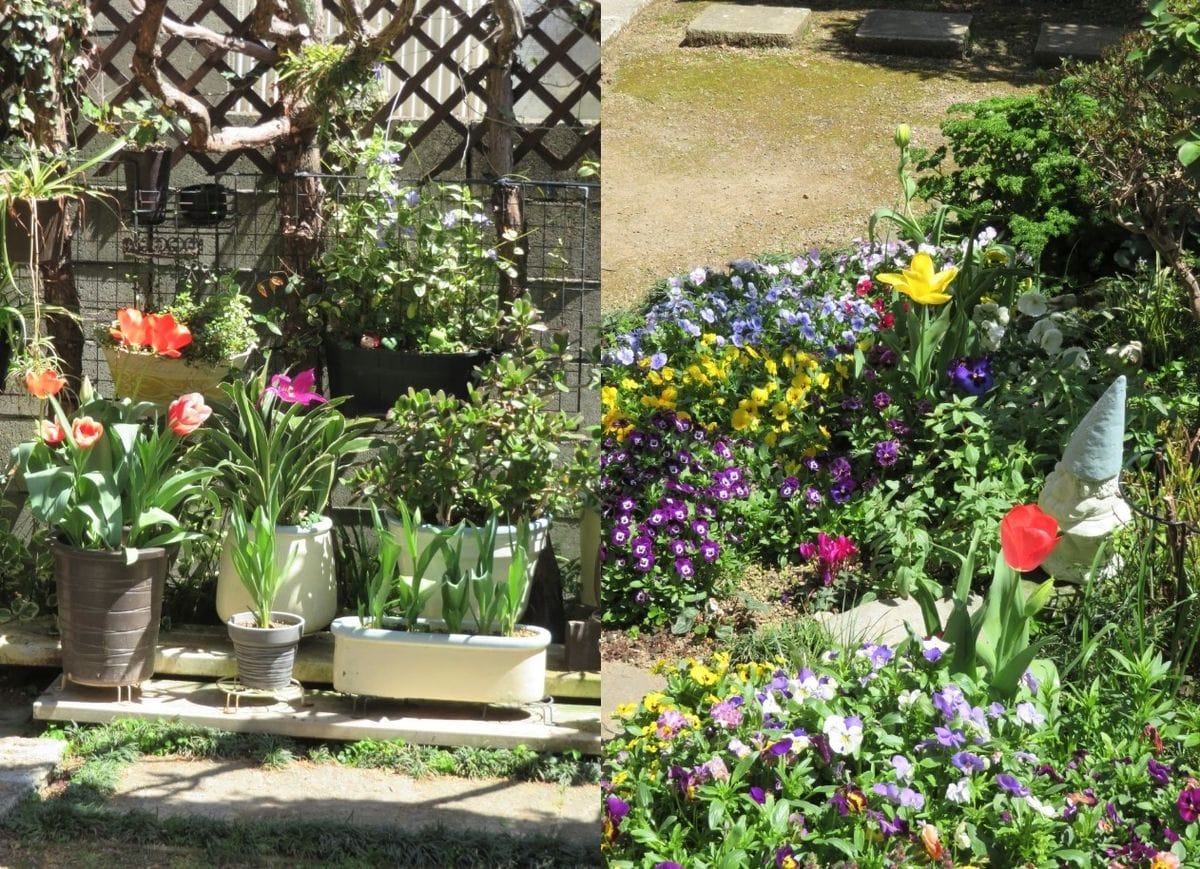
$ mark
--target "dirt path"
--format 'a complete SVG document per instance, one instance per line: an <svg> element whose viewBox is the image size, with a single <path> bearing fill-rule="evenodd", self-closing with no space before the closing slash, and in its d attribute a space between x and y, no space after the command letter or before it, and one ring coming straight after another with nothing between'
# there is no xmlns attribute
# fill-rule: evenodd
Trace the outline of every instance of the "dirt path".
<svg viewBox="0 0 1200 869"><path fill-rule="evenodd" d="M933 148L940 140L938 124L950 104L1032 89L1052 76L1029 63L1042 11L1021 3L1003 4L1001 16L982 7L976 13L977 42L968 60L907 59L857 54L847 44L854 29L867 7L856 3L814 3L813 26L799 49L680 48L687 24L705 3L656 0L605 48L603 73L605 224L602 247L605 310L628 306L657 279L701 265L721 266L732 258L846 242L866 234L866 221L873 207L896 203L894 128L900 121L912 125L914 144ZM1057 19L1109 24L1127 21L1131 10L1115 16L1104 2L1053 5ZM959 9L969 2L940 6Z"/></svg>

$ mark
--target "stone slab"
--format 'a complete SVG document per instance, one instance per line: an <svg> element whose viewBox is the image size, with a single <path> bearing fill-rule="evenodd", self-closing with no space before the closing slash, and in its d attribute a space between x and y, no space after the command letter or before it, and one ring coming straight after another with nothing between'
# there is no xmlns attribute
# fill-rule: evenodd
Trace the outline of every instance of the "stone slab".
<svg viewBox="0 0 1200 869"><path fill-rule="evenodd" d="M334 764L297 762L269 770L254 762L143 757L124 770L115 794L105 800L105 809L118 812L145 811L160 817L199 817L228 821L323 822L337 819L357 827L376 827L414 831L440 826L447 829L526 836L539 835L577 842L591 842L598 853L601 827L599 785L562 786L550 783L437 776L415 779L390 770L351 768Z"/></svg>
<svg viewBox="0 0 1200 869"><path fill-rule="evenodd" d="M687 28L684 45L695 46L720 44L743 47L788 47L794 45L808 29L812 11L806 8L728 3L713 3L701 12Z"/></svg>
<svg viewBox="0 0 1200 869"><path fill-rule="evenodd" d="M156 675L213 678L236 676L236 665L231 644L223 626L182 626L161 634L156 657L155 669ZM37 620L0 625L0 665L61 667L61 650L57 637L51 634L52 619ZM586 671L569 671L565 669L565 648L560 644L553 644L547 652L546 692L548 696L571 700L598 700L600 696L600 673ZM297 654L294 676L304 684L332 684L333 637L327 632L321 632L303 639Z"/></svg>
<svg viewBox="0 0 1200 869"><path fill-rule="evenodd" d="M924 636L924 623L920 608L916 600L912 598L875 600L852 608L842 613L817 612L812 617L823 623L836 643L855 645L865 642L872 642L893 645L907 638L906 624L911 625L916 635ZM937 609L944 624L953 607L952 600L937 601ZM973 595L967 607L972 613L982 605L983 599Z"/></svg>
<svg viewBox="0 0 1200 869"><path fill-rule="evenodd" d="M46 784L59 765L67 746L66 742L60 740L14 737L0 738L0 818L8 813L24 796Z"/></svg>
<svg viewBox="0 0 1200 869"><path fill-rule="evenodd" d="M649 4L650 0L603 0L601 7L601 33L600 40L602 45L623 30L633 18L639 12Z"/></svg>
<svg viewBox="0 0 1200 869"><path fill-rule="evenodd" d="M144 684L131 701L118 702L113 691L56 682L33 703L33 718L40 720L106 723L117 719L174 720L227 731L268 733L296 738L325 740L402 739L414 744L500 748L514 748L520 745L543 751L577 750L587 754L600 754L600 709L596 706L553 704L550 716L540 703L525 707L508 707L410 703L372 699L363 701L331 691L307 690L304 701L242 698L237 708L226 713L226 694L212 682L155 679Z"/></svg>
<svg viewBox="0 0 1200 869"><path fill-rule="evenodd" d="M603 736L607 739L618 735L618 722L613 716L618 705L639 703L642 698L650 692L664 690L666 682L661 675L652 673L647 669L616 661L603 661L602 666L603 689L601 706L602 718L601 722Z"/></svg>
<svg viewBox="0 0 1200 869"><path fill-rule="evenodd" d="M866 14L855 34L855 45L862 50L883 53L938 57L954 57L962 55L968 41L972 15L963 14L898 10L872 10Z"/></svg>
<svg viewBox="0 0 1200 869"><path fill-rule="evenodd" d="M1085 60L1098 60L1104 51L1118 44L1124 35L1123 28L1071 23L1063 24L1042 23L1034 52L1035 63L1047 66L1057 65L1065 58Z"/></svg>

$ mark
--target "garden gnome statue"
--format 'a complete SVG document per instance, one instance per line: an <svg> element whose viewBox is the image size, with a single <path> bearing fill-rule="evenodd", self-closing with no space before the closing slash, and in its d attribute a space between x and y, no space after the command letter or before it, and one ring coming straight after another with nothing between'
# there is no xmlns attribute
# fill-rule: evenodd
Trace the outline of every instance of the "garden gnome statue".
<svg viewBox="0 0 1200 869"><path fill-rule="evenodd" d="M1082 583L1102 543L1118 527L1130 521L1132 513L1119 491L1119 477L1123 462L1123 442L1125 422L1126 379L1121 375L1104 393L1073 432L1062 459L1047 478L1039 499L1039 506L1058 521L1064 537L1042 565L1045 571L1060 581ZM1099 567L1098 574L1107 575L1115 566L1111 561Z"/></svg>

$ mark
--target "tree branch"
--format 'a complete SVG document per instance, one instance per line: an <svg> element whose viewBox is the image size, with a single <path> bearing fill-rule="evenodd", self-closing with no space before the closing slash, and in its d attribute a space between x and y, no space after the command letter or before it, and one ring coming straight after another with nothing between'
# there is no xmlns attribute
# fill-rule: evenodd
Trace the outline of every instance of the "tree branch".
<svg viewBox="0 0 1200 869"><path fill-rule="evenodd" d="M368 27L365 15L355 0L340 0L340 4L343 14L345 30L356 40L366 38Z"/></svg>
<svg viewBox="0 0 1200 869"><path fill-rule="evenodd" d="M162 32L195 42L200 42L248 56L265 63L273 65L278 59L277 53L268 47L255 42L228 34L220 34L206 27L182 22L164 16L161 23ZM131 9L135 15L144 14L146 0L131 0Z"/></svg>

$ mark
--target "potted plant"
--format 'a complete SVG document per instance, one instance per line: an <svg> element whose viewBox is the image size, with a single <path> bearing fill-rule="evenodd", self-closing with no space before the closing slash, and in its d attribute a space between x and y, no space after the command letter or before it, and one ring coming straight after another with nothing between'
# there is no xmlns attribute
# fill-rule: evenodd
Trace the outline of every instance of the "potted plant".
<svg viewBox="0 0 1200 869"><path fill-rule="evenodd" d="M15 447L14 458L26 484L31 515L52 530L64 674L68 680L84 685L125 687L139 684L153 674L160 611L167 564L166 547L197 535L183 525L178 515L192 501L200 499L217 506L206 484L215 472L212 468L194 463L189 437L212 413L199 394L180 396L163 414L151 405L112 402L95 396L86 380L81 392L79 410L69 419L55 397L65 382L52 368L26 377L31 393L52 403L53 419L39 421L39 437Z"/></svg>
<svg viewBox="0 0 1200 869"><path fill-rule="evenodd" d="M369 140L336 151L364 176L362 195L335 200L329 218L327 247L317 265L326 287L313 315L325 331L325 346L332 394L353 396L347 406L354 412L383 412L408 388L440 390L464 398L475 369L497 345L501 313L497 287L500 272L514 267L497 256L490 218L467 186L428 184L418 187L404 184L397 155L404 145L378 132Z"/></svg>
<svg viewBox="0 0 1200 869"><path fill-rule="evenodd" d="M374 422L370 419L349 419L339 411L340 400L328 401L313 391L315 376L311 369L292 376L280 373L268 378L265 366L247 381L222 384L225 402L217 407L217 424L209 431L210 460L219 472L217 488L233 522L251 517L258 508L268 509L276 524L274 535L278 563L285 564L272 606L302 616L308 633L324 629L337 613L337 592L331 519L324 515L337 477L350 457L366 449L372 441L364 435ZM247 608L250 601L243 582L239 580L234 559L235 537L227 533L219 566L216 605L222 621Z"/></svg>
<svg viewBox="0 0 1200 869"><path fill-rule="evenodd" d="M575 511L579 492L591 464L578 416L549 409L549 395L562 381L560 360L565 358L565 339L557 339L548 351L541 348L536 312L527 300L518 300L506 322L511 343L508 352L482 366L480 386L470 388L467 397L411 390L397 400L380 435L383 444L376 461L357 470L353 481L358 495L397 510L402 503L413 506L428 523L418 530L423 547L442 529L465 520L474 525L461 530L464 563L472 568L487 547L479 530L494 516L500 523L488 556L495 559L497 575L505 575L520 521L527 521L530 529L527 570L530 574L547 539L552 515L565 510ZM401 547L400 570L404 577L413 576L414 555L410 547ZM446 566L435 556L426 583L438 583ZM440 597L433 593L423 614L431 619L440 616Z"/></svg>
<svg viewBox="0 0 1200 869"><path fill-rule="evenodd" d="M182 391L199 392L213 399L221 397L216 387L232 371L244 367L257 341L250 304L231 274L202 271L190 273L181 281L173 302L157 311L121 308L110 326L96 329L97 342L103 347L118 396L163 403Z"/></svg>
<svg viewBox="0 0 1200 869"><path fill-rule="evenodd" d="M82 110L101 132L123 137L127 143L122 156L128 195L128 208L136 223L142 225L157 225L165 220L169 193L172 147L166 143L170 135L175 134L185 139L190 133L190 121L155 101L131 99L119 104L97 104L84 96Z"/></svg>
<svg viewBox="0 0 1200 869"><path fill-rule="evenodd" d="M278 491L272 491L269 506L257 505L249 523L239 508L231 511L230 557L252 608L248 611L231 614L225 622L234 648L238 671L238 680L243 687L266 691L284 689L291 683L296 650L305 630L305 620L301 615L274 610L274 603L282 581L295 557L295 553L288 554L288 562L281 563L275 539L280 507Z"/></svg>
<svg viewBox="0 0 1200 869"><path fill-rule="evenodd" d="M525 565L530 556L528 523L522 522L507 569L501 571L489 555L498 530L495 517L477 531L485 541L481 559L469 568L462 563L461 540L444 531L423 547L418 532L419 518L400 505L402 543L385 528L377 509L371 508L380 550L378 568L367 583L367 598L355 616L337 618L331 627L334 637L334 689L340 692L398 699L511 704L535 702L545 696L546 651L550 642L550 633L541 627L517 624L531 581ZM443 619L429 620L419 616L431 591L422 580L435 563L445 564L441 593ZM412 577L400 574L400 554L404 547L417 554ZM396 618L385 614L392 607L402 614Z"/></svg>

